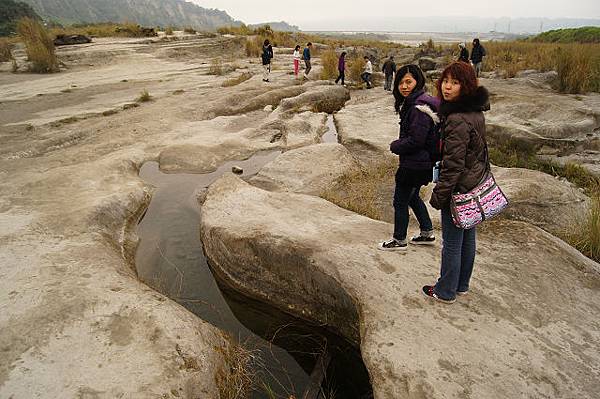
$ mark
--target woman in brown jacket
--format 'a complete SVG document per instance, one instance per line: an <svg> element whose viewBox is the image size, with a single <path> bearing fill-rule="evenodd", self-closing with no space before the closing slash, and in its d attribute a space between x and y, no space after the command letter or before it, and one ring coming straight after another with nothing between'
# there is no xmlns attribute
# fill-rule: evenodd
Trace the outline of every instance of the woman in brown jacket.
<svg viewBox="0 0 600 399"><path fill-rule="evenodd" d="M443 140L442 162L439 179L433 191L430 203L434 208L441 210L442 231L443 245L440 277L434 286L427 285L422 288L423 293L427 296L446 303L453 303L457 295L467 295L475 257L476 241L476 228L465 230L459 228L454 225L450 211L450 201L452 193L469 191L483 179L487 168L487 160L485 138L485 122L483 111L489 110L489 96L487 90L478 84L474 71L467 63L455 62L448 66L437 83L438 95L442 100L439 113L442 121L442 129L441 136Z"/></svg>

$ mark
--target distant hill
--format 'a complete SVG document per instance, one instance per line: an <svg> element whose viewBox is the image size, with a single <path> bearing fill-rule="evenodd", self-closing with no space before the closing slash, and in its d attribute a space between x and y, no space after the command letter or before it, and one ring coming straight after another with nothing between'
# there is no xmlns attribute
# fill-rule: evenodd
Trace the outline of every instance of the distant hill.
<svg viewBox="0 0 600 399"><path fill-rule="evenodd" d="M288 23L284 21L279 21L281 22L268 22L257 24L252 24L248 25L250 28L255 29L262 26L269 25L273 31L288 32L299 32L300 30L298 26L288 24Z"/></svg>
<svg viewBox="0 0 600 399"><path fill-rule="evenodd" d="M22 0L32 6L35 11L45 19L63 24L109 22L132 22L147 26L167 26L184 27L189 26L199 30L214 30L220 26L237 26L241 23L235 20L224 11L209 9L181 0Z"/></svg>
<svg viewBox="0 0 600 399"><path fill-rule="evenodd" d="M539 42L549 42L568 43L572 42L581 43L600 43L600 27L593 27L590 26L586 27L571 29L561 29L548 31L529 38L530 41Z"/></svg>
<svg viewBox="0 0 600 399"><path fill-rule="evenodd" d="M31 6L22 2L10 0L0 0L0 36L6 36L15 33L16 29L16 23L20 18L27 17L37 19L41 19L36 13Z"/></svg>

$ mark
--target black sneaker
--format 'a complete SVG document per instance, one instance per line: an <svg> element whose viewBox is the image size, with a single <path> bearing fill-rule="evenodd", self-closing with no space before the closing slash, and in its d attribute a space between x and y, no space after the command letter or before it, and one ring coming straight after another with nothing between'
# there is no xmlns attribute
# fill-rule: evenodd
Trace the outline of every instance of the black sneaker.
<svg viewBox="0 0 600 399"><path fill-rule="evenodd" d="M378 249L386 251L403 251L407 249L407 244L408 243L399 241L394 238L390 238L392 239L386 241L378 243Z"/></svg>
<svg viewBox="0 0 600 399"><path fill-rule="evenodd" d="M422 245L433 245L435 242L435 236L431 235L432 236L417 235L419 236L413 236L410 241L411 244Z"/></svg>
<svg viewBox="0 0 600 399"><path fill-rule="evenodd" d="M446 304L451 304L455 302L456 300L455 298L451 299L445 299L438 296L434 291L434 287L432 286L427 285L422 287L422 293L426 296Z"/></svg>

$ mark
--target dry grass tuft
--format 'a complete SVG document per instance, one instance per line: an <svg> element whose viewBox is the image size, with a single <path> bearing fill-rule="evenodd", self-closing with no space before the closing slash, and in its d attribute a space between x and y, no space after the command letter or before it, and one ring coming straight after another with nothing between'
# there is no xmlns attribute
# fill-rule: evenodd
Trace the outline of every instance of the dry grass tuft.
<svg viewBox="0 0 600 399"><path fill-rule="evenodd" d="M185 27L183 31L184 31L184 33L192 34L196 34L197 32L194 28L190 27Z"/></svg>
<svg viewBox="0 0 600 399"><path fill-rule="evenodd" d="M600 91L600 44L554 43L536 43L520 41L512 42L488 42L484 44L488 55L484 63L484 71L497 70L503 77L510 78L516 76L517 72L528 69L534 69L542 72L551 70L555 70L559 75L555 86L558 91L568 93L581 93L591 91Z"/></svg>
<svg viewBox="0 0 600 399"><path fill-rule="evenodd" d="M165 30L165 35L168 36L174 35L174 32L172 27L167 27Z"/></svg>
<svg viewBox="0 0 600 399"><path fill-rule="evenodd" d="M244 399L248 398L253 387L253 384L256 379L252 367L255 360L256 354L238 344L231 342L228 346L216 349L222 354L225 363L217 370L216 377L216 382L219 392L219 399Z"/></svg>
<svg viewBox="0 0 600 399"><path fill-rule="evenodd" d="M135 101L138 103L147 102L152 100L152 97L146 89L144 89L140 94L138 98Z"/></svg>
<svg viewBox="0 0 600 399"><path fill-rule="evenodd" d="M7 62L12 60L13 59L12 55L12 51L13 45L8 39L4 38L0 38L0 62Z"/></svg>
<svg viewBox="0 0 600 399"><path fill-rule="evenodd" d="M212 59L210 65L208 73L210 75L215 75L219 76L224 75L225 71L224 71L222 59L217 57Z"/></svg>
<svg viewBox="0 0 600 399"><path fill-rule="evenodd" d="M226 80L222 83L222 87L230 87L235 86L244 82L248 80L253 77L252 73L248 72L243 72L242 74L235 78L233 78Z"/></svg>
<svg viewBox="0 0 600 399"><path fill-rule="evenodd" d="M326 80L331 79L335 79L338 75L338 68L337 70L338 62L338 57L334 49L328 49L321 54L321 62L322 66L321 79Z"/></svg>
<svg viewBox="0 0 600 399"><path fill-rule="evenodd" d="M361 74L363 73L365 62L363 57L355 54L350 57L348 64L349 65L348 72L349 72L348 76L352 82L357 83L361 83Z"/></svg>
<svg viewBox="0 0 600 399"><path fill-rule="evenodd" d="M245 46L245 50L247 57L258 57L261 55L262 51L262 42L260 37L256 37L254 38L247 38L246 41Z"/></svg>
<svg viewBox="0 0 600 399"><path fill-rule="evenodd" d="M17 28L18 33L25 44L28 59L31 63L30 70L37 73L47 73L58 72L59 68L58 61L56 56L53 42L45 28L36 20L29 18L23 18L18 21Z"/></svg>
<svg viewBox="0 0 600 399"><path fill-rule="evenodd" d="M596 262L600 262L600 191L592 197L591 204L588 213L575 222L574 226L565 233L565 240L571 245L583 254Z"/></svg>
<svg viewBox="0 0 600 399"><path fill-rule="evenodd" d="M364 166L362 169L348 173L341 177L333 188L327 190L321 193L320 197L329 201L341 207L374 219L381 219L382 217L378 204L380 201L380 192L381 188L386 186L393 178L398 165L398 160L394 157L391 157L374 164Z"/></svg>

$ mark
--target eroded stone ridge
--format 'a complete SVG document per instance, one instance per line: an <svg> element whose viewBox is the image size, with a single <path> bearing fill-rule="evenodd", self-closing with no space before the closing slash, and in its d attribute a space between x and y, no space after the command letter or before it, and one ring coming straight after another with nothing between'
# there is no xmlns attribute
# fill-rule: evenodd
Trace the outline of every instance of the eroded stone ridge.
<svg viewBox="0 0 600 399"><path fill-rule="evenodd" d="M376 398L424 397L433 398L478 397L593 397L600 389L600 332L597 316L600 306L600 283L596 264L544 231L521 222L493 221L480 233L475 273L471 293L452 306L431 302L419 293L420 286L433 282L438 273L440 248L409 248L406 254L380 252L375 249L376 241L391 235L391 225L359 216L313 196L263 191L229 174L214 183L204 197L201 219L201 237L205 252L217 274L243 292L271 303L295 315L326 324L354 342L359 337L363 358L371 376Z"/></svg>

